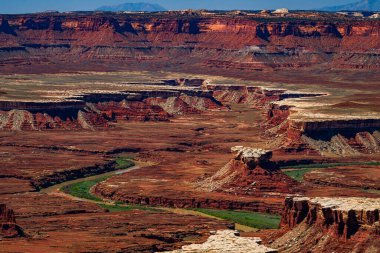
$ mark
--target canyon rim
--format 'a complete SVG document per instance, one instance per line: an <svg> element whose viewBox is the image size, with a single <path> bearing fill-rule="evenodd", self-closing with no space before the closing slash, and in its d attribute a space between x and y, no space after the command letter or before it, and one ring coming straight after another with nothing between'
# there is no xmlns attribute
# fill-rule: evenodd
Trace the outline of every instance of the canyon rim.
<svg viewBox="0 0 380 253"><path fill-rule="evenodd" d="M198 10L144 12L105 11L49 12L30 14L0 14L0 252L300 252L380 252L380 88L380 14L368 11L355 12L290 11L283 9L275 11L220 11Z"/></svg>

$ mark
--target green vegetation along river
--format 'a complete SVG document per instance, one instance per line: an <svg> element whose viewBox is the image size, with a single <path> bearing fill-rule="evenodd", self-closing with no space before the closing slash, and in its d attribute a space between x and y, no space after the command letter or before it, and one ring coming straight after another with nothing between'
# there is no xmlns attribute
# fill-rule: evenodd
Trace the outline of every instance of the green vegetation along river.
<svg viewBox="0 0 380 253"><path fill-rule="evenodd" d="M188 209L144 206L136 205L126 205L120 202L107 201L91 193L91 188L97 184L113 176L120 174L128 173L145 165L146 164L132 162L131 160L124 158L119 158L116 160L117 164L117 170L92 176L69 181L41 190L44 193L55 193L59 192L78 200L93 202L97 204L111 212L129 211L135 209L153 211L166 211L180 214L195 215L212 218L227 220L235 223L237 229L244 231L254 231L258 229L274 229L279 227L280 220L280 216L276 215L266 214L254 212L230 210L224 210L204 209L200 208L196 209Z"/></svg>

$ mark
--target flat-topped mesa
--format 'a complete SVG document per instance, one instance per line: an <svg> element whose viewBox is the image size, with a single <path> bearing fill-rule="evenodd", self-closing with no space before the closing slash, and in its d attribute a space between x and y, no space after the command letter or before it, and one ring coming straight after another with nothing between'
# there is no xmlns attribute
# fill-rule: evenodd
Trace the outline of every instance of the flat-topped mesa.
<svg viewBox="0 0 380 253"><path fill-rule="evenodd" d="M164 85L177 86L182 86L195 87L199 87L207 85L209 82L209 80L197 78L187 79L189 78L179 78L177 79L165 80L161 80L166 84Z"/></svg>
<svg viewBox="0 0 380 253"><path fill-rule="evenodd" d="M5 204L0 204L0 238L2 237L9 238L21 236L24 236L24 233L22 229L16 224L15 215L12 209L7 208Z"/></svg>
<svg viewBox="0 0 380 253"><path fill-rule="evenodd" d="M269 105L267 112L265 125L267 129L266 132L273 135L284 137L282 142L285 148L290 151L302 151L307 150L308 152L312 150L324 155L354 156L375 153L380 151L380 118L378 114L357 115L317 113L300 108L290 102L288 105L286 101L284 102L274 102Z"/></svg>
<svg viewBox="0 0 380 253"><path fill-rule="evenodd" d="M232 153L233 152L237 152L236 158L234 159L239 160L240 160L245 163L248 167L248 168L252 170L256 168L256 166L260 166L264 168L267 167L269 170L268 166L270 163L270 159L272 158L273 152L269 150L265 150L258 148L253 148L241 146L236 146L231 148Z"/></svg>
<svg viewBox="0 0 380 253"><path fill-rule="evenodd" d="M196 184L198 188L208 191L220 191L235 194L261 196L266 192L269 194L275 194L279 195L287 193L291 193L296 191L297 182L282 173L274 163L269 160L272 158L272 151L255 148L237 146L230 149L237 153L234 158L230 160L227 164L210 177L202 179L198 182Z"/></svg>

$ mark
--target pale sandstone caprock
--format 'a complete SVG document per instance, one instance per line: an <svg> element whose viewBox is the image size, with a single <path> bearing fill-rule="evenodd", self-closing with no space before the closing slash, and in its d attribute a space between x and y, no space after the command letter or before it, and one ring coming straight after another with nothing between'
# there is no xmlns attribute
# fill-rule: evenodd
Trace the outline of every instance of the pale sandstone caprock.
<svg viewBox="0 0 380 253"><path fill-rule="evenodd" d="M231 148L231 152L237 152L237 157L241 158L242 159L253 159L258 160L267 159L269 160L272 156L272 151L268 150L264 150L259 148L246 147L242 146L235 146Z"/></svg>
<svg viewBox="0 0 380 253"><path fill-rule="evenodd" d="M363 210L364 211L372 211L380 208L380 198L370 198L348 197L339 197L335 198L327 197L317 197L313 198L303 197L296 197L293 201L298 201L307 200L314 204L319 204L323 208L330 208L333 210L349 211L350 210L359 211Z"/></svg>
<svg viewBox="0 0 380 253"><path fill-rule="evenodd" d="M215 235L211 235L205 243L201 244L194 244L183 246L181 249L169 252L174 253L271 253L278 252L277 250L269 248L260 244L262 239L255 237L240 237L235 231L231 230L218 230Z"/></svg>

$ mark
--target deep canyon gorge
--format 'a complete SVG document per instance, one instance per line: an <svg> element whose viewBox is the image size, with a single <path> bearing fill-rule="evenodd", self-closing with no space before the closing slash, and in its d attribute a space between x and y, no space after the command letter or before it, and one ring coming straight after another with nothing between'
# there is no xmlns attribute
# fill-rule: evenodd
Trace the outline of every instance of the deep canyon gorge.
<svg viewBox="0 0 380 253"><path fill-rule="evenodd" d="M380 74L380 20L323 12L291 12L286 15L277 15L264 12L214 12L189 10L151 13L119 13L97 12L49 13L14 15L0 15L0 248L0 252L205 252L217 252L218 246L233 247L230 252L380 252L379 200L380 196L380 92L378 85ZM253 212L278 217L278 227L241 229L239 222L198 214L203 210L233 211L240 214ZM112 172L87 189L92 199L70 195L67 187L53 188L61 184L91 181L92 177ZM122 159L135 162L133 169L122 168ZM122 211L113 209L127 207L131 209Z"/></svg>

